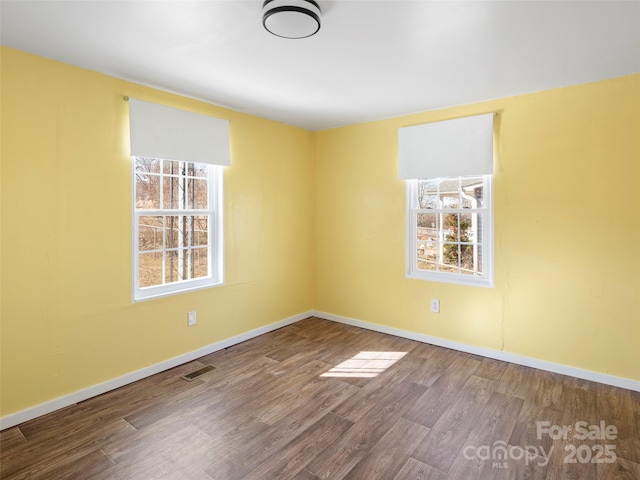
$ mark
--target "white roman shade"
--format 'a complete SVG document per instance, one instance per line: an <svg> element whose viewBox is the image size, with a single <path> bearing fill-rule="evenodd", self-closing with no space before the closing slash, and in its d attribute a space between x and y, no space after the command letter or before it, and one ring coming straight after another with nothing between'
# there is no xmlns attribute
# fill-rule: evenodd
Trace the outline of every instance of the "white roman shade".
<svg viewBox="0 0 640 480"><path fill-rule="evenodd" d="M129 99L131 155L156 158L168 160L176 160L226 166L230 165L229 130L229 121L153 103Z"/></svg>
<svg viewBox="0 0 640 480"><path fill-rule="evenodd" d="M404 179L435 178L489 174L493 174L493 121L494 113L486 114L401 128L398 132L399 152L399 178Z"/></svg>

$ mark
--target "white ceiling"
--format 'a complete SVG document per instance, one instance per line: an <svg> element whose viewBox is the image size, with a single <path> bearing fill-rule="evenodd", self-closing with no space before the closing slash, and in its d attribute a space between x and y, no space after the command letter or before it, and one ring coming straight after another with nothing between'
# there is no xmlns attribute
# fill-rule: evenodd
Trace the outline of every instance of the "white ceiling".
<svg viewBox="0 0 640 480"><path fill-rule="evenodd" d="M139 1L59 0L0 0L1 44L128 80L182 94L241 111L309 129L316 130L603 79L640 72L640 1L534 1L318 0L323 13L322 28L315 37L292 41L269 35L261 25L262 0Z"/></svg>

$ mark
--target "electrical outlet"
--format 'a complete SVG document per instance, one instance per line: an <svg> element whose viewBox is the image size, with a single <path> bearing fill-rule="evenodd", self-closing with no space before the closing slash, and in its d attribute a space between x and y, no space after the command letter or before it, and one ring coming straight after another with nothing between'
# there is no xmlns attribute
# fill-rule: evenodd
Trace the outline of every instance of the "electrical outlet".
<svg viewBox="0 0 640 480"><path fill-rule="evenodd" d="M197 322L196 312L194 311L188 313L188 325L189 327L194 326L198 323Z"/></svg>
<svg viewBox="0 0 640 480"><path fill-rule="evenodd" d="M434 313L439 313L440 311L440 301L437 299L431 299L431 311Z"/></svg>

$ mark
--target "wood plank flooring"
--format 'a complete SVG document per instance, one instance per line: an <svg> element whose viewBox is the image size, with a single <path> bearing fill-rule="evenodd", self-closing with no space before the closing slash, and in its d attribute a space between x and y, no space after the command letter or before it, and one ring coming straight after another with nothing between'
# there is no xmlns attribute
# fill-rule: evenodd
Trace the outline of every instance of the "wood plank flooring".
<svg viewBox="0 0 640 480"><path fill-rule="evenodd" d="M9 429L0 433L0 479L18 479L309 480L359 479L363 480L556 479L640 480L640 397L639 393L463 353L319 319L311 318ZM602 423L617 428L616 439L580 438L580 420L588 427ZM566 435L538 434L538 421L550 427L567 425ZM211 364L216 368L189 382L179 377Z"/></svg>

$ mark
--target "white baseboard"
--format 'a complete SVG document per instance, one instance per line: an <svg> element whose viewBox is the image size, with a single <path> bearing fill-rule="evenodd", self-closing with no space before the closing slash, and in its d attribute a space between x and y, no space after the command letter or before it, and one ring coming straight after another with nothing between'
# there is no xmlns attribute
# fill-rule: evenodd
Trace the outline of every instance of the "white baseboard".
<svg viewBox="0 0 640 480"><path fill-rule="evenodd" d="M312 316L312 312L305 312L221 341L144 368L124 375L120 377L98 384L78 391L0 418L0 431L88 399L142 379L196 359L217 351L291 324Z"/></svg>
<svg viewBox="0 0 640 480"><path fill-rule="evenodd" d="M456 342L449 340L332 314L320 311L308 311L221 341L110 380L0 418L0 431L88 399L196 359L209 354L294 323L312 316L413 340L530 367L636 391L640 391L640 381L605 374L510 353Z"/></svg>
<svg viewBox="0 0 640 480"><path fill-rule="evenodd" d="M363 321L319 311L312 311L313 316L375 331L439 346L525 366L570 376L635 391L640 391L640 381L610 375L524 356L508 352L470 345L427 335Z"/></svg>

